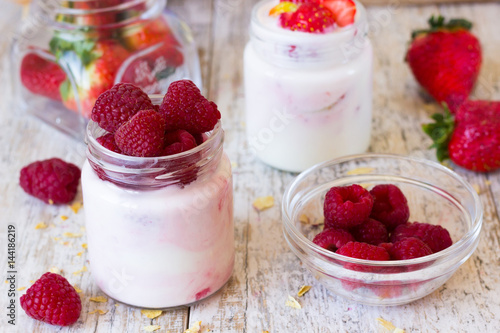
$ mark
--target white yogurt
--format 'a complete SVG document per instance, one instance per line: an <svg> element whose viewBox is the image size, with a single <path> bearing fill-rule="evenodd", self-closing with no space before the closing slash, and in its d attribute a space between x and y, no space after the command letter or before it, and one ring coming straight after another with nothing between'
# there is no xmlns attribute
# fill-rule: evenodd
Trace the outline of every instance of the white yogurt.
<svg viewBox="0 0 500 333"><path fill-rule="evenodd" d="M248 143L253 153L262 161L274 167L287 171L300 172L317 163L340 156L363 152L368 148L370 140L372 105L372 47L366 35L366 16L363 6L357 2L357 13L353 25L322 34L315 34L286 30L279 26L277 17L269 17L268 12L279 1L274 0L258 3L253 10L250 30L251 38L245 49L244 58L244 73L246 108L246 122Z"/></svg>

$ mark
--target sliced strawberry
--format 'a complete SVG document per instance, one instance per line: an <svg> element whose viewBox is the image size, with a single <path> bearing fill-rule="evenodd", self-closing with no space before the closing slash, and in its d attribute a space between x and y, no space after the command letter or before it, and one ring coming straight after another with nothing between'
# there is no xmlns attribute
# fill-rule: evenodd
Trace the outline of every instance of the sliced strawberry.
<svg viewBox="0 0 500 333"><path fill-rule="evenodd" d="M335 20L331 11L323 6L315 3L303 3L293 12L286 12L280 15L279 21L282 27L294 31L299 31L311 33L320 33L331 27L335 24Z"/></svg>
<svg viewBox="0 0 500 333"><path fill-rule="evenodd" d="M322 0L320 3L325 7L329 9L333 14L336 23L339 27L343 27L354 23L354 19L356 12L356 6L353 0Z"/></svg>
<svg viewBox="0 0 500 333"><path fill-rule="evenodd" d="M26 54L22 60L20 73L21 81L25 87L33 93L47 97L51 99L61 101L61 96L59 90L60 85L66 78L66 74L56 63L47 60L34 53Z"/></svg>

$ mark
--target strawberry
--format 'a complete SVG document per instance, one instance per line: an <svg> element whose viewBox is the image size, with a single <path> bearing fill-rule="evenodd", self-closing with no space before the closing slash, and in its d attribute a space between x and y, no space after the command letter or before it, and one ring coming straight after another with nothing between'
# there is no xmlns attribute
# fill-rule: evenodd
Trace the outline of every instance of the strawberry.
<svg viewBox="0 0 500 333"><path fill-rule="evenodd" d="M431 147L437 148L437 157L440 162L449 158L456 164L470 170L480 172L486 172L493 171L500 168L500 101L488 101L478 100L476 101L467 101L461 104L453 116L446 107L445 114L434 114L432 117L436 122L423 125L423 130L433 139L434 143Z"/></svg>
<svg viewBox="0 0 500 333"><path fill-rule="evenodd" d="M130 25L122 29L120 33L120 39L127 49L131 51L137 51L145 49L151 46L162 42L166 45L179 46L179 44L168 24L164 19L161 17L149 22L140 22L136 24Z"/></svg>
<svg viewBox="0 0 500 333"><path fill-rule="evenodd" d="M354 19L356 12L356 6L353 0L320 0L320 3L325 7L329 9L332 13L336 23L339 27L343 27L354 23Z"/></svg>
<svg viewBox="0 0 500 333"><path fill-rule="evenodd" d="M78 67L71 71L79 76L75 79L78 83L76 89L78 93L78 99L80 102L82 115L88 118L95 102L99 95L113 86L115 80L115 76L119 68L124 61L129 56L129 52L117 42L113 40L87 40L71 42L64 40L52 39L51 44L53 51L57 57L67 57L73 59L72 54L76 54L80 62L73 65ZM75 96L75 91L69 79L62 83L60 89L63 102L66 107L70 109L78 112L77 100Z"/></svg>
<svg viewBox="0 0 500 333"><path fill-rule="evenodd" d="M22 84L30 91L35 94L41 95L51 99L61 101L61 96L59 90L60 85L66 78L65 72L54 62L45 59L34 53L29 53L24 56L21 64L20 75Z"/></svg>
<svg viewBox="0 0 500 333"><path fill-rule="evenodd" d="M430 29L413 31L411 43L406 55L406 60L419 84L437 101L446 103L453 114L462 102L466 100L471 92L478 76L482 60L481 49L478 39L468 31L473 27L470 22L460 19L453 19L445 23L444 17L439 16L436 20L433 16L429 21Z"/></svg>
<svg viewBox="0 0 500 333"><path fill-rule="evenodd" d="M279 21L281 26L286 29L311 33L321 33L334 26L335 21L331 11L320 4L312 3L303 3L294 10L295 6L293 4L289 6L288 11L280 13ZM287 2L282 2L277 6L285 6Z"/></svg>

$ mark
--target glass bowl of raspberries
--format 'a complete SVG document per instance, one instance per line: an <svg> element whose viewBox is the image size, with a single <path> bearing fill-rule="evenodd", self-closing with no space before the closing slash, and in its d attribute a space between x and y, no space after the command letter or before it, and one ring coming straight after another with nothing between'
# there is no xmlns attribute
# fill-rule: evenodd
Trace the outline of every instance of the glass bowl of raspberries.
<svg viewBox="0 0 500 333"><path fill-rule="evenodd" d="M335 294L360 303L385 306L406 304L430 294L444 284L453 274L472 254L478 245L482 224L483 212L479 197L473 187L451 170L437 163L422 159L385 154L363 154L349 156L318 164L300 174L287 189L284 194L282 207L284 234L290 248L319 281Z"/></svg>

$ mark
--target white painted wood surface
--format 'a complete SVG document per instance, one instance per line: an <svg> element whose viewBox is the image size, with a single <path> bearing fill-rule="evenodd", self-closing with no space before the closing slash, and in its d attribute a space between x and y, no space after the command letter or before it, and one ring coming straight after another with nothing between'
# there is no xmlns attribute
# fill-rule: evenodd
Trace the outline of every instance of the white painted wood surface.
<svg viewBox="0 0 500 333"><path fill-rule="evenodd" d="M85 146L58 132L33 117L19 113L10 100L9 75L6 62L7 49L2 40L2 87L0 91L0 239L2 268L6 262L6 233L8 224L15 224L17 231L17 287L29 287L30 283L52 267L58 267L72 284L78 285L82 290L82 315L76 324L68 328L61 328L37 322L27 317L19 305L17 309L17 325L13 328L6 322L7 283L0 288L0 332L140 332L145 325L161 325L159 332L182 332L194 322L201 320L203 331L220 332L389 332L375 320L380 317L409 332L496 332L500 330L500 219L500 172L483 175L453 168L478 188L485 211L483 232L479 246L474 254L443 287L421 300L400 307L372 307L353 303L335 296L319 284L288 249L282 234L280 206L282 192L296 175L275 170L253 159L249 153L244 134L244 97L242 83L242 53L248 37L249 16L254 0L169 0L169 7L186 20L193 30L201 58L204 93L218 104L223 113L223 125L226 131L225 148L234 165L236 263L233 275L226 287L215 295L193 306L164 312L159 318L151 320L140 314L140 310L110 301L103 303L90 302L89 297L101 295L89 272L73 274L88 265L86 252L80 245L86 241L83 210L76 214L67 206L49 206L25 194L19 186L18 177L21 167L33 161L57 156L78 165L83 164ZM426 122L433 109L430 99L420 91L403 59L411 29L423 27L429 15L440 13L449 17L465 17L475 22L474 32L483 45L484 61L475 97L500 100L500 37L498 26L500 3L411 6L398 6L397 1L391 6L368 7L370 34L374 47L374 108L372 152L389 152L435 159L434 152L426 150L431 141L420 131L420 124ZM311 291L299 300L304 308L297 310L284 306L287 296L296 294L300 285L312 285ZM254 198L271 194L277 199L274 207L258 214L251 205ZM63 237L64 232L83 233L81 238ZM35 225L43 220L49 228L35 230ZM95 309L107 310L107 314L88 314Z"/></svg>

